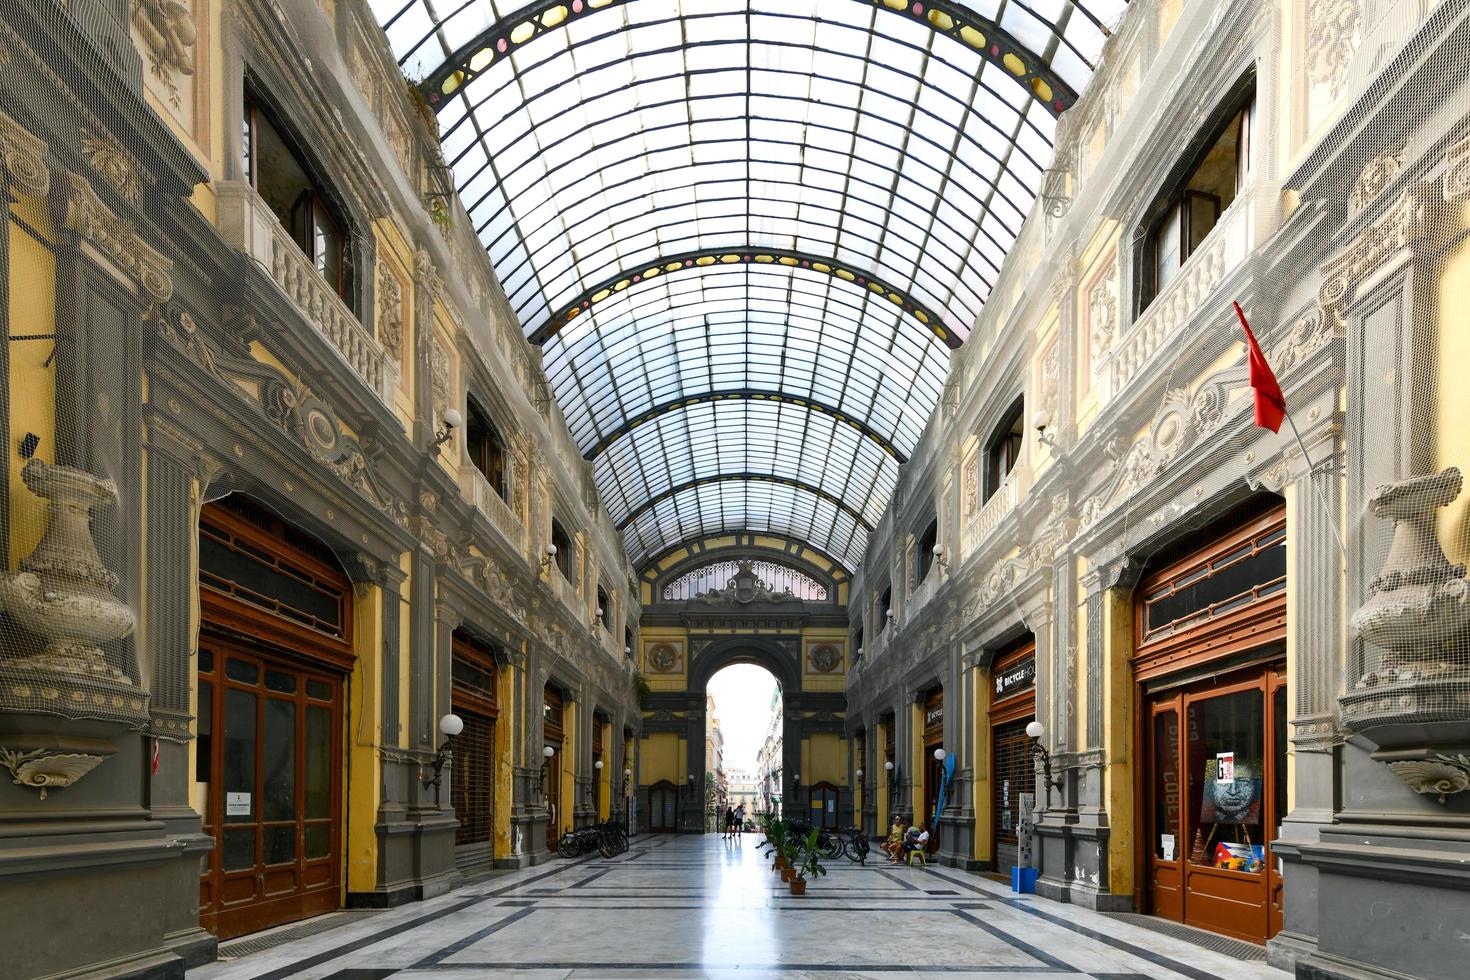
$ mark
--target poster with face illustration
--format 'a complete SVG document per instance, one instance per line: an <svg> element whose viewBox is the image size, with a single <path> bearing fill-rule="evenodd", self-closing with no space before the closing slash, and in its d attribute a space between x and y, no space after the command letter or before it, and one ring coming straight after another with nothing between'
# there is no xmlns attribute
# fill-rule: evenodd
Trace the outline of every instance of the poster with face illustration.
<svg viewBox="0 0 1470 980"><path fill-rule="evenodd" d="M1230 754L1232 764L1222 773L1217 759L1206 760L1205 767L1200 822L1206 824L1254 825L1260 823L1262 783L1262 767L1258 761L1239 759Z"/></svg>

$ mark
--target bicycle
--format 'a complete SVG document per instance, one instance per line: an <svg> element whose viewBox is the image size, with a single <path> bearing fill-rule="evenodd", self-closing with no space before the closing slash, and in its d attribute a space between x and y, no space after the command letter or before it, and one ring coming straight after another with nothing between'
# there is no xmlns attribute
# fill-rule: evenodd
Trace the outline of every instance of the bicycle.
<svg viewBox="0 0 1470 980"><path fill-rule="evenodd" d="M844 854L844 843L841 838L825 829L818 829L817 852L820 857L826 860L834 860ZM810 823L802 823L792 822L790 833L799 839L804 841L810 834L814 828Z"/></svg>
<svg viewBox="0 0 1470 980"><path fill-rule="evenodd" d="M851 861L861 864L865 864L866 859L870 852L871 847L866 835L857 827L851 827L848 832L849 836L843 845L843 853Z"/></svg>

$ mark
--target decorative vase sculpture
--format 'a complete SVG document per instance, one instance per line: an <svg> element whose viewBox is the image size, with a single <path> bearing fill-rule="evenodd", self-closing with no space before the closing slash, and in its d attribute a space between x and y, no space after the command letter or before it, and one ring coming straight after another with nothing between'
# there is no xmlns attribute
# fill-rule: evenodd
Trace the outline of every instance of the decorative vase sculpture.
<svg viewBox="0 0 1470 980"><path fill-rule="evenodd" d="M119 579L103 565L90 531L91 510L117 500L116 484L76 468L48 464L34 457L26 465L21 476L32 492L50 501L49 520L41 541L14 573L0 574L0 608L45 644L40 651L4 662L7 671L26 670L128 683L128 675L107 661L101 644L127 637L134 629L134 613L113 594Z"/></svg>
<svg viewBox="0 0 1470 980"><path fill-rule="evenodd" d="M1367 504L1372 515L1394 521L1394 536L1380 573L1369 585L1369 596L1349 620L1349 634L1372 645L1361 677L1340 701L1344 726L1375 744L1372 757L1387 764L1413 791L1438 798L1470 788L1470 641L1470 583L1465 579L1466 566L1450 564L1441 547L1436 530L1436 511L1455 500L1463 486L1460 470L1451 467L1437 474L1412 478L1376 488Z"/></svg>

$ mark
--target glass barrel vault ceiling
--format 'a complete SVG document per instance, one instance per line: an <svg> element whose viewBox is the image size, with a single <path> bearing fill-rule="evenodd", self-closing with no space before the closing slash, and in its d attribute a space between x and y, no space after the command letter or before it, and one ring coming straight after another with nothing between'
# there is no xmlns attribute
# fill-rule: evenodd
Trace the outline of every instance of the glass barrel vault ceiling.
<svg viewBox="0 0 1470 980"><path fill-rule="evenodd" d="M1051 155L1056 119L1080 94L1127 0L938 0L545 0L527 5L491 0L369 0L405 72L423 81L462 200L527 335L544 346L547 375L635 564L689 537L724 530L766 530L806 539L853 567L940 395L951 351L965 339L1033 202Z"/></svg>

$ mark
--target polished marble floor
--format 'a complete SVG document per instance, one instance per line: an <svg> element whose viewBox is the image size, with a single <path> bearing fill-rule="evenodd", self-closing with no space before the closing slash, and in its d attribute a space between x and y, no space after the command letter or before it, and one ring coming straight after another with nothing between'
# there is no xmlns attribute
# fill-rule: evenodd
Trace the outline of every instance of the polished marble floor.
<svg viewBox="0 0 1470 980"><path fill-rule="evenodd" d="M564 860L484 880L432 900L373 915L324 933L228 962L223 961L189 972L189 980L457 980L492 977L563 978L808 977L835 980L902 975L937 978L1088 977L1110 980L1186 977L1201 980L1288 977L1262 964L1242 961L1072 906L1014 894L1002 883L946 868L889 867L871 858L864 868L840 860L800 898L792 897L756 849L756 834L737 842L708 837L635 837L628 852L613 859Z"/></svg>

